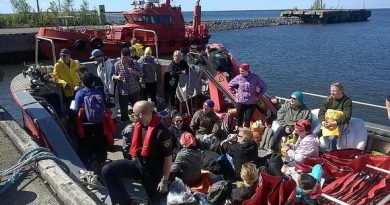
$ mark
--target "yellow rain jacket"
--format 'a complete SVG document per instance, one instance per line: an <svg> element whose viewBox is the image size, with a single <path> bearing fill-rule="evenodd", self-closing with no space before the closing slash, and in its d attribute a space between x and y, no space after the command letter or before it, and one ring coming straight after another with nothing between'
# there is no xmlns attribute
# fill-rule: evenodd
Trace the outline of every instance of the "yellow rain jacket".
<svg viewBox="0 0 390 205"><path fill-rule="evenodd" d="M80 65L78 61L76 60L71 59L70 62L70 69L60 58L54 66L53 74L52 74L56 82L57 83L62 87L64 91L64 96L69 97L73 96L74 92L74 88L79 85L80 80L76 70Z"/></svg>
<svg viewBox="0 0 390 205"><path fill-rule="evenodd" d="M136 50L136 56L139 58L144 55L144 48L143 50L144 46L142 44L138 43L134 44L133 46Z"/></svg>

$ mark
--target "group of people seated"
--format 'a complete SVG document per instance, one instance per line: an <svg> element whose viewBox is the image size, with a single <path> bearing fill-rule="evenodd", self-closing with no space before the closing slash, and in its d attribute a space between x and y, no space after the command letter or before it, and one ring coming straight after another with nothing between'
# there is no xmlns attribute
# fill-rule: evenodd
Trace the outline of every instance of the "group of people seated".
<svg viewBox="0 0 390 205"><path fill-rule="evenodd" d="M259 98L266 92L267 86L259 76L251 72L249 64L241 64L239 68L240 74L231 79L228 89L235 95L237 104L236 126L232 133L227 133L221 130L221 121L214 110L215 103L210 99L205 99L202 109L195 112L189 123L185 121L182 114L177 111L170 114L170 121L156 111L155 107L158 103L156 97L158 64L155 60L149 47L145 49L144 54L137 59L135 47L121 49L121 58L115 62L111 59L105 57L102 51L96 49L91 52L91 59L95 61L97 76L95 76L77 62L70 58L70 51L66 49L61 50L59 61L55 64L53 74L56 81L63 89L65 108L69 108L72 100L75 101L73 110L66 110L63 115L78 122L77 130L79 137L77 144L79 154L84 163L89 164L91 169L101 176L109 192L112 204L131 204L132 202L122 178L141 180L150 204L164 204L169 183L177 177L181 179L183 183L192 188L206 186L209 176L220 175L225 181L234 182L234 188L227 194L226 203L240 204L254 194L258 179L259 172L266 172L272 175L282 175L281 169L284 163L279 153L283 153L285 162L303 161L305 157L319 156L319 146L318 133L312 133L312 114L303 101L303 94L299 91L293 92L290 99L278 110L277 119L279 126L272 137L270 150L265 157L259 157L258 145L250 128L251 120ZM343 86L339 83L335 83L330 86L330 96L326 98L320 109L319 118L323 132L329 141L328 150L335 150L340 132L347 126L352 114L352 103L349 97L345 95ZM175 96L179 75L188 73L188 65L180 51L174 51L173 60L168 69L169 75L166 85L168 93L167 101L174 109L180 106ZM107 151L113 144L113 135L119 109L121 121L129 125L122 131L123 139L123 159L113 161L107 164ZM304 185L303 189L310 195L317 191L307 191L317 188L318 177L315 177L313 186ZM294 141L281 140L290 135L296 137ZM268 163L272 157L276 163ZM301 176L308 182L307 176ZM206 169L209 174L203 174Z"/></svg>

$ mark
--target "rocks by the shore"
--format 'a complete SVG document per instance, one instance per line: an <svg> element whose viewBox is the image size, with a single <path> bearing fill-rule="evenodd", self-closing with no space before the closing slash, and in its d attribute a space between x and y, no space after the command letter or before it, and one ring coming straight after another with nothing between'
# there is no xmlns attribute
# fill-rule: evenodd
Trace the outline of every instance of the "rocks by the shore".
<svg viewBox="0 0 390 205"><path fill-rule="evenodd" d="M304 23L301 18L295 17L271 17L267 18L259 18L251 19L229 20L217 20L207 21L207 22L209 26L209 31L220 31L227 30L244 29L256 27L260 27L273 26L283 25L300 24ZM190 23L192 22L187 22Z"/></svg>

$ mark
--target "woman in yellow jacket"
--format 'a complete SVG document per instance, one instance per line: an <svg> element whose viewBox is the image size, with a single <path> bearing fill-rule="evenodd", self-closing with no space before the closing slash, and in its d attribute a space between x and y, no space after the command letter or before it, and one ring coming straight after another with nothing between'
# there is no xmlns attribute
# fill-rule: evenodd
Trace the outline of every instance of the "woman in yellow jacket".
<svg viewBox="0 0 390 205"><path fill-rule="evenodd" d="M64 103L65 109L63 115L60 117L64 117L68 113L71 102L72 101L74 97L74 93L79 87L80 80L76 70L79 66L80 65L78 61L70 58L70 51L67 49L61 49L60 56L60 58L54 66L53 75L54 78L57 84L58 84L63 88L64 94Z"/></svg>

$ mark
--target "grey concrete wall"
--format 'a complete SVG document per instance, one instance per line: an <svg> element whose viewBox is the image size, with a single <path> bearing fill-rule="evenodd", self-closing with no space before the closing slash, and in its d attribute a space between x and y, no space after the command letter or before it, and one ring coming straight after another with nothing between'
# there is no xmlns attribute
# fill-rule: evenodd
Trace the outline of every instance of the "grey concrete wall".
<svg viewBox="0 0 390 205"><path fill-rule="evenodd" d="M0 37L0 54L13 53L23 52L34 51L35 49L35 33L21 33L19 34L1 34Z"/></svg>

